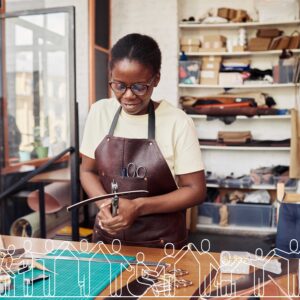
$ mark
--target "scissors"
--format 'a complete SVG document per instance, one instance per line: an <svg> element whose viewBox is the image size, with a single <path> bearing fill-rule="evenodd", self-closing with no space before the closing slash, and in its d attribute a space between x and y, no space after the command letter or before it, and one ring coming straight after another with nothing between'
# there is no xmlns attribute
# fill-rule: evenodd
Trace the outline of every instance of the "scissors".
<svg viewBox="0 0 300 300"><path fill-rule="evenodd" d="M147 169L146 168L142 166L138 166L134 163L130 162L127 166L127 177L134 177L141 178L145 178L147 171Z"/></svg>

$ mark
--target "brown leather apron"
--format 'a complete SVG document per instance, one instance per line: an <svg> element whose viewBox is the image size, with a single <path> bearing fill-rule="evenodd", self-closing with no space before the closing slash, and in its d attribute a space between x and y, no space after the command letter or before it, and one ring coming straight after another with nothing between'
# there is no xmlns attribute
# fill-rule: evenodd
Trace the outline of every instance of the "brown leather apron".
<svg viewBox="0 0 300 300"><path fill-rule="evenodd" d="M114 117L109 133L101 142L95 151L95 157L100 180L107 194L111 192L111 183L114 179L118 185L118 191L124 191L141 189L149 191L148 197L165 194L176 190L177 186L170 170L155 140L155 114L153 102L150 100L148 111L148 139L132 139L117 137L113 136L122 107L119 108ZM166 243L170 242L174 244L176 248L182 247L187 242L186 217L186 210L182 210L177 212L142 216L137 218L130 228L118 233L117 235L111 235L100 228L98 217L95 222L93 238L93 242L102 241L105 243L111 243L113 239L119 239L123 245L154 247L163 247ZM133 177L129 177L122 175L122 171L129 163L133 163L137 166L142 166L146 168L146 176L143 178ZM125 197L129 199L138 197L135 195L132 197Z"/></svg>

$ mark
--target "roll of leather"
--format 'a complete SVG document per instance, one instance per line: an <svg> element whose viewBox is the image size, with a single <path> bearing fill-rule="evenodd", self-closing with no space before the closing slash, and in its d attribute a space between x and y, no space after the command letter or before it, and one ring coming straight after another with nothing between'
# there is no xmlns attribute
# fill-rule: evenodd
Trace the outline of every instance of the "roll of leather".
<svg viewBox="0 0 300 300"><path fill-rule="evenodd" d="M45 186L45 211L47 214L56 212L60 210L71 203L70 188L70 183L64 182L55 182ZM40 191L36 190L32 192L28 195L27 202L30 208L34 211L39 211L39 192Z"/></svg>
<svg viewBox="0 0 300 300"><path fill-rule="evenodd" d="M10 231L10 235L26 237L40 237L40 230L39 213L35 212L28 215L22 217L15 220L11 226ZM48 232L60 225L63 224L69 220L69 215L67 210L62 210L56 213L46 215L46 219L47 229Z"/></svg>

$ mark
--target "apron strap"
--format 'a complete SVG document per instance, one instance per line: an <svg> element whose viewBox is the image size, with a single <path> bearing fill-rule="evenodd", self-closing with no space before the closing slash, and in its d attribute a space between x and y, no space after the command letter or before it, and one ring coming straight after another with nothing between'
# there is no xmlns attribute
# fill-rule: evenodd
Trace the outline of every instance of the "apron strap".
<svg viewBox="0 0 300 300"><path fill-rule="evenodd" d="M148 111L148 139L152 139L155 140L155 113L153 101L151 101L149 102ZM113 136L119 117L119 116L122 110L122 106L120 106L115 114L109 131L109 135Z"/></svg>

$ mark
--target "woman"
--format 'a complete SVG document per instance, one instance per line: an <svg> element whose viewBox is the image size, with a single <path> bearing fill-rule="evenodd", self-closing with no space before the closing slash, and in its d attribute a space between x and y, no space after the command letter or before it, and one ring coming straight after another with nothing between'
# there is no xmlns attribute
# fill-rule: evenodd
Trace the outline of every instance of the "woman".
<svg viewBox="0 0 300 300"><path fill-rule="evenodd" d="M97 204L100 209L95 222L93 240L111 243L114 238L120 239L122 244L155 247L164 247L165 243L172 242L177 249L187 242L186 219L186 209L202 202L206 194L205 179L197 135L192 121L185 113L164 101L156 102L151 99L153 91L160 81L161 53L157 43L150 37L138 34L129 34L119 40L113 47L111 51L110 72L110 86L115 95L114 99L106 99L96 102L91 108L86 124L81 148L81 152L83 156L81 168L81 183L87 194L91 197L111 192L111 182L116 182L118 186L118 191L125 191L141 189L150 191L147 195L141 195L137 197L120 198L117 216L112 216L110 204L112 200L103 200Z"/></svg>

